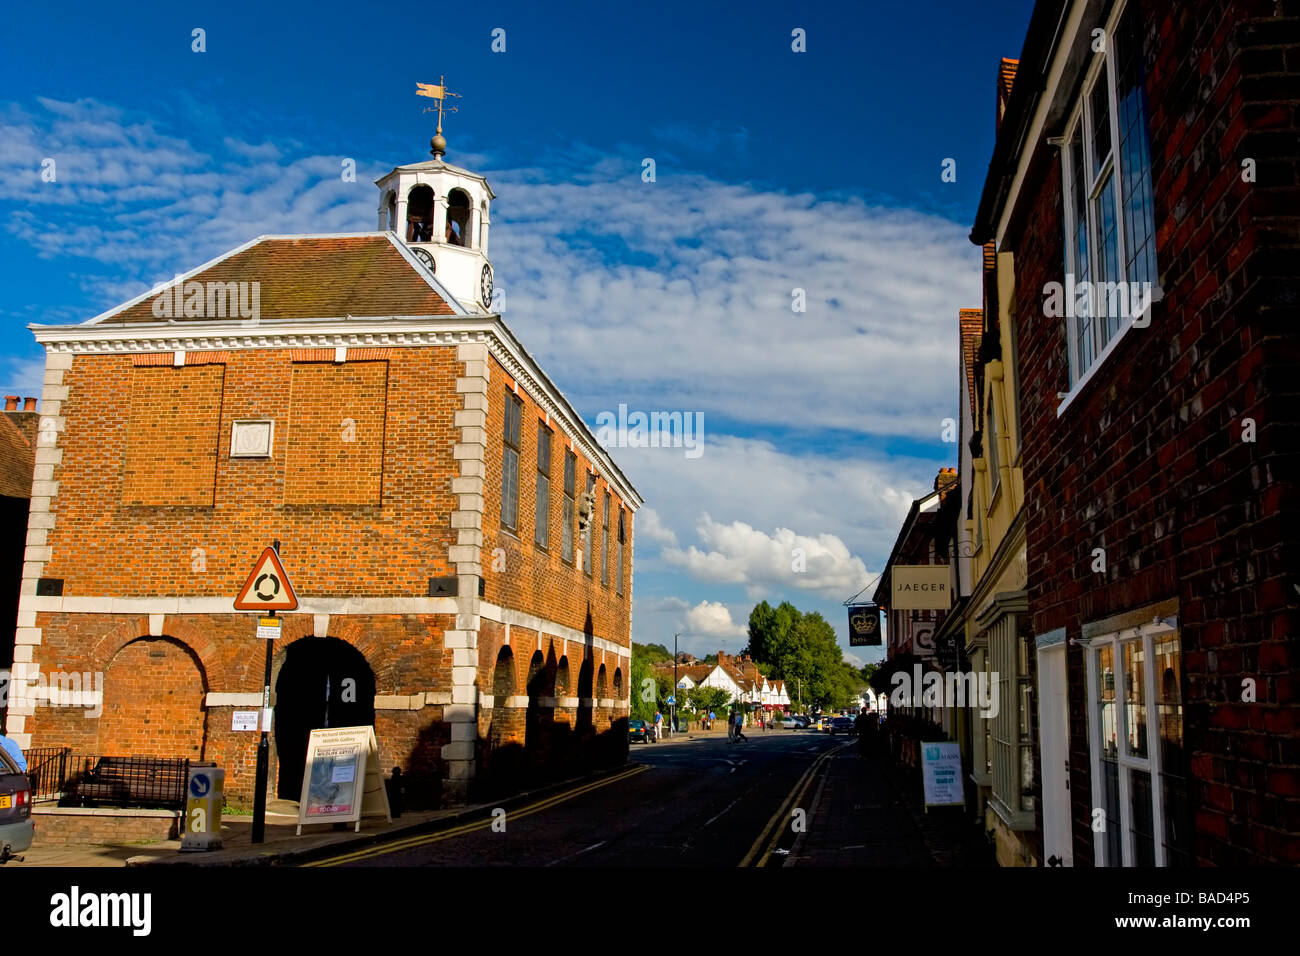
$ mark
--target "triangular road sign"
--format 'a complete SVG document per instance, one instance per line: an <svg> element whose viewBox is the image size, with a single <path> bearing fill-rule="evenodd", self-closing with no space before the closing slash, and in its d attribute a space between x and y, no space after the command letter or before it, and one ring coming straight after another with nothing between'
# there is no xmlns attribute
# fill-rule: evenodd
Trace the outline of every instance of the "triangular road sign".
<svg viewBox="0 0 1300 956"><path fill-rule="evenodd" d="M262 553L253 570L243 585L234 603L234 609L250 611L290 611L298 608L298 600L287 575L273 547L267 547Z"/></svg>

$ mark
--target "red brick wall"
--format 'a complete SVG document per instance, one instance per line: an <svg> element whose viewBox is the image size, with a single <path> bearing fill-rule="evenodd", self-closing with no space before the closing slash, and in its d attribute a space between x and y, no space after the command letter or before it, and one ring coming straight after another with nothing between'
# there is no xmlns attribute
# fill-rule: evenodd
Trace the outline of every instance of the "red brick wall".
<svg viewBox="0 0 1300 956"><path fill-rule="evenodd" d="M1294 56L1300 20L1272 17L1273 3L1216 2L1145 9L1147 81L1156 207L1157 259L1166 299L1154 306L1149 329L1133 329L1059 420L1057 394L1069 389L1063 320L1043 317L1043 285L1063 279L1061 177L1053 152L1023 193L1023 226L1005 245L1016 252L1015 318L1019 348L1031 613L1036 634L1062 627L1075 639L1084 623L1176 596L1184 661L1185 743L1191 762L1199 860L1216 864L1300 862L1300 747L1297 741L1297 651L1290 637L1300 626L1293 592L1300 530L1283 516L1297 507L1300 344L1294 324L1298 157L1296 96L1300 59ZM1088 866L1093 856L1084 662L1080 648L1069 647L1074 861ZM1089 570L1094 547L1106 548L1108 570L1104 577ZM1258 681L1258 703L1241 703L1243 678ZM1257 159L1259 182L1243 183L1241 160ZM1243 418L1257 422L1257 442L1241 441Z"/></svg>
<svg viewBox="0 0 1300 956"><path fill-rule="evenodd" d="M488 415L482 561L486 601L524 611L630 648L632 512L625 513L624 578L623 595L616 594L617 522L621 498L598 473L595 487L596 505L592 531L593 571L590 577L576 565L577 553L583 544L576 523L577 500L585 489L589 462L576 444L577 468L575 479L574 563L564 561L561 556L563 517L564 459L570 438L553 419L549 510L550 546L546 551L535 545L537 470L537 424L544 414L521 387L519 397L522 401L520 440L518 529L513 532L501 526L501 506L504 416L505 397L514 380L493 360L488 391ZM600 584L600 551L603 496L607 489L611 493L608 586ZM505 572L493 572L494 549L505 550Z"/></svg>
<svg viewBox="0 0 1300 956"><path fill-rule="evenodd" d="M342 363L300 363L292 365L292 407L286 429L285 502L293 504L380 505L384 459L387 361Z"/></svg>
<svg viewBox="0 0 1300 956"><path fill-rule="evenodd" d="M297 590L309 595L427 595L427 578L454 573L447 563L447 548L456 541L447 516L456 504L450 490L453 444L460 436L452 421L459 401L454 384L460 365L450 347L393 350L391 361L335 365L293 364L289 350L232 350L228 366L133 368L131 356L79 355L64 376L70 394L62 409L67 418L63 463L55 468L57 525L48 537L53 555L43 574L64 580L64 595L158 595L223 596L236 594L258 550L279 537L282 558ZM204 507L141 507L124 498L132 404L122 401L122 383L135 375L222 382L219 418L200 403L201 415L218 437L214 503ZM307 481L324 480L333 490L371 503L297 502L290 453L304 431L308 452L323 463L305 473ZM275 440L271 459L230 459L229 444L233 418L274 418ZM340 422L347 416L357 421L357 443L342 443ZM373 499L375 464L383 454L382 501ZM388 397L386 418L376 399L381 390ZM160 414L141 409L142 417L152 422ZM323 442L337 450L328 456Z"/></svg>
<svg viewBox="0 0 1300 956"><path fill-rule="evenodd" d="M218 422L221 403L224 366L218 365L189 367L133 367L127 379L130 395L121 483L121 505L212 505L218 443ZM123 381L114 384L120 390Z"/></svg>
<svg viewBox="0 0 1300 956"><path fill-rule="evenodd" d="M115 655L104 677L103 713L99 719L98 752L102 754L132 754L200 760L203 756L206 709L204 679L197 662L186 648L176 642L161 638L143 638L129 644Z"/></svg>

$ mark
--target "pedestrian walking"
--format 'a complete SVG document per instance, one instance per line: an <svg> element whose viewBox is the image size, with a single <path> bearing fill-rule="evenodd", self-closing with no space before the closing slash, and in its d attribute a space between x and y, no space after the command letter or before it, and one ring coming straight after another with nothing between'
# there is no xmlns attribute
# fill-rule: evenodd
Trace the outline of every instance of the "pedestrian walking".
<svg viewBox="0 0 1300 956"><path fill-rule="evenodd" d="M710 711L708 715L708 729L711 730L713 722L715 719L715 712Z"/></svg>
<svg viewBox="0 0 1300 956"><path fill-rule="evenodd" d="M662 740L663 732L663 716L661 712L656 711L654 720L655 738L657 742Z"/></svg>
<svg viewBox="0 0 1300 956"><path fill-rule="evenodd" d="M747 741L747 737L743 733L742 729L744 720L743 713L737 711L735 726L735 738L736 742Z"/></svg>

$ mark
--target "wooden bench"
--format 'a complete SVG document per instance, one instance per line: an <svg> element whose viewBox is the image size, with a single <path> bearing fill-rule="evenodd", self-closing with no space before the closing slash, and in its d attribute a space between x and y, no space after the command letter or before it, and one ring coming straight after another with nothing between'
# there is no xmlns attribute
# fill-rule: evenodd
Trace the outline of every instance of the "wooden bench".
<svg viewBox="0 0 1300 956"><path fill-rule="evenodd" d="M86 770L72 783L74 804L88 807L100 804L180 809L184 806L189 760L152 757L100 757L93 769Z"/></svg>

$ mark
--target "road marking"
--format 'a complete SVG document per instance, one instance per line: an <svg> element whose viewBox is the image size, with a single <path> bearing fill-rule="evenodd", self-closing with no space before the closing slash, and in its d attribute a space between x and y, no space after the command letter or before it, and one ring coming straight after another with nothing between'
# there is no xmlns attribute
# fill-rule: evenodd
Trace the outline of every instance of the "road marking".
<svg viewBox="0 0 1300 956"><path fill-rule="evenodd" d="M444 831L395 841L321 860L305 863L303 867L326 867L387 854L439 842L475 831L489 828L495 819L490 817L470 822ZM647 765L637 765L606 779L583 785L544 799L508 814L508 818L511 822L531 815L592 791L629 778L649 769Z"/></svg>
<svg viewBox="0 0 1300 956"><path fill-rule="evenodd" d="M743 799L748 794L742 794L740 796L720 812L709 820L705 822L704 827L707 827L717 820Z"/></svg>
<svg viewBox="0 0 1300 956"><path fill-rule="evenodd" d="M600 842L587 847L574 853L565 856L546 864L547 867L554 866L560 863L573 858L605 845L607 841L600 841Z"/></svg>
<svg viewBox="0 0 1300 956"><path fill-rule="evenodd" d="M827 749L815 760L808 767L768 822L738 865L739 867L760 866L772 852L784 829L783 824L789 816L790 808L796 805L806 791L810 782L830 756L850 746L848 742L836 747Z"/></svg>

